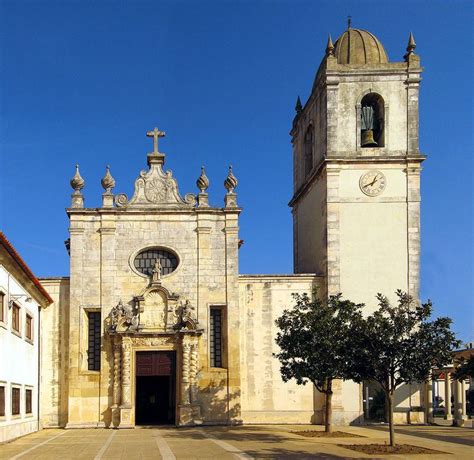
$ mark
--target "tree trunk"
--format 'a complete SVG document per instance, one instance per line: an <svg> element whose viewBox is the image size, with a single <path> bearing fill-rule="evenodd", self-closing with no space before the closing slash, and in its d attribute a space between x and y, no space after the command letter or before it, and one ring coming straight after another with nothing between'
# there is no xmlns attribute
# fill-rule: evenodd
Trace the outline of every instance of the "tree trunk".
<svg viewBox="0 0 474 460"><path fill-rule="evenodd" d="M326 400L325 409L325 432L327 433L331 433L332 431L332 398L333 394L332 389L332 379L328 379L325 395L325 402Z"/></svg>
<svg viewBox="0 0 474 460"><path fill-rule="evenodd" d="M388 414L390 442L390 446L395 446L395 436L393 418L393 411L394 395L393 391L389 390L386 394L388 407Z"/></svg>

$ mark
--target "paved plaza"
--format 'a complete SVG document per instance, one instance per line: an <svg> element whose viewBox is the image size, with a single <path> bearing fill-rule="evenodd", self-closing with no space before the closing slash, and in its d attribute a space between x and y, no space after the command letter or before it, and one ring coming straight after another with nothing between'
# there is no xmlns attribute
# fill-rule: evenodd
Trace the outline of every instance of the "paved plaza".
<svg viewBox="0 0 474 460"><path fill-rule="evenodd" d="M296 431L311 430L322 430L322 427L308 426L269 425L262 426L214 427L186 428L156 427L127 430L92 429L73 430L51 429L38 432L0 446L0 459L22 460L71 459L115 460L154 459L258 459L263 458L294 459L317 458L325 459L344 458L384 458L380 456L369 456L344 448L343 444L364 444L388 442L388 435L386 427L343 427L339 429L362 437L324 439L303 437ZM428 426L397 426L398 442L438 450L440 454L410 456L417 459L428 458L432 460L451 458L458 460L474 458L474 431L470 428L463 428ZM385 458L407 458L406 456L393 455Z"/></svg>

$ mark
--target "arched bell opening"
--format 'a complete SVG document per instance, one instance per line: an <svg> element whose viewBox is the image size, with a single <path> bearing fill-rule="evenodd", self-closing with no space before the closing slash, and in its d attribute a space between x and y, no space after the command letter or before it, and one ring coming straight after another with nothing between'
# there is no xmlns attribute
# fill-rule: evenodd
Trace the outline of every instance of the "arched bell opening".
<svg viewBox="0 0 474 460"><path fill-rule="evenodd" d="M368 93L363 98L361 102L361 148L385 147L385 134L384 130L385 124L385 106L383 98L378 93Z"/></svg>

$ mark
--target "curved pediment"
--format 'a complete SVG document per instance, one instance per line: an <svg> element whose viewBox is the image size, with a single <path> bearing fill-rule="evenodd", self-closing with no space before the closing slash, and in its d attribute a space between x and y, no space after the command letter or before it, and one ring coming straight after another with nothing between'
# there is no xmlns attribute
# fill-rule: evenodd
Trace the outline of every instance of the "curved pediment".
<svg viewBox="0 0 474 460"><path fill-rule="evenodd" d="M139 176L135 182L133 197L129 201L125 194L120 194L116 196L115 203L117 207L178 207L191 208L195 206L196 202L196 197L192 194L187 194L184 199L180 195L177 181L173 176L171 171L163 171L161 163L151 163L149 172L141 171Z"/></svg>

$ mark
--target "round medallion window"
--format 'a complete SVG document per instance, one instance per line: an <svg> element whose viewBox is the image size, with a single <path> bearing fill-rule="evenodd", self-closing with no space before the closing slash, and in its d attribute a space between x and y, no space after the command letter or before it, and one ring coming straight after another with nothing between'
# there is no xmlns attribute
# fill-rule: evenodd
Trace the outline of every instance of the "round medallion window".
<svg viewBox="0 0 474 460"><path fill-rule="evenodd" d="M133 262L135 269L144 275L151 276L153 272L152 272L158 258L160 260L161 268L161 275L167 275L175 271L178 265L178 259L176 255L168 250L157 248L148 248L138 253Z"/></svg>

